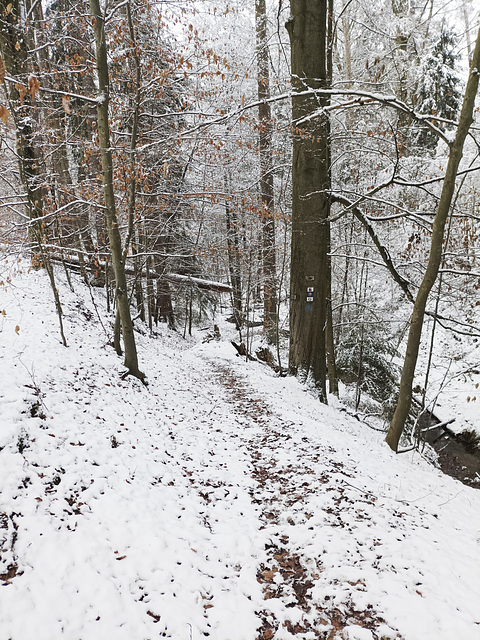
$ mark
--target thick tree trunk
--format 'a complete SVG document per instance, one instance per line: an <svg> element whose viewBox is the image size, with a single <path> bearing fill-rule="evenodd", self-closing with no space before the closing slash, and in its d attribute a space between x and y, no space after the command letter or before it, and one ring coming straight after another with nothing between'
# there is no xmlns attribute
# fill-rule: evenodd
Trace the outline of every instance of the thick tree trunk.
<svg viewBox="0 0 480 640"><path fill-rule="evenodd" d="M12 117L15 125L17 153L20 177L27 194L27 214L30 222L28 227L29 239L32 249L34 263L41 267L42 258L38 243L42 243L43 235L43 226L41 221L34 221L43 217L43 182L41 172L42 160L34 143L34 128L33 99L28 89L30 70L28 64L28 49L23 17L25 13L24 3L17 0L11 3L0 0L0 45L4 68L9 75L14 78L15 82L4 83Z"/></svg>
<svg viewBox="0 0 480 640"><path fill-rule="evenodd" d="M63 345L67 346L63 328L62 311L59 294L56 285L54 271L47 252L44 247L44 227L43 222L44 206L43 159L35 143L34 132L34 108L35 92L31 90L31 79L28 59L27 36L24 23L25 5L18 0L10 3L0 0L0 47L3 64L2 77L6 72L17 81L10 82L5 89L15 127L17 154L20 179L26 193L26 206L28 221L28 233L32 255L32 262L35 267L44 267L48 274L55 302Z"/></svg>
<svg viewBox="0 0 480 640"><path fill-rule="evenodd" d="M142 380L146 377L139 369L133 326L130 311L120 232L118 226L113 183L113 162L110 141L110 135L108 111L109 107L109 80L104 20L100 7L99 0L89 0L96 45L96 62L98 78L97 124L101 157L105 209L107 230L112 257L116 284L116 300L122 328L125 354L125 365L131 374Z"/></svg>
<svg viewBox="0 0 480 640"><path fill-rule="evenodd" d="M256 32L257 62L257 71L260 131L259 140L260 166L260 186L262 209L263 246L262 251L264 290L264 329L267 336L272 343L276 343L278 318L277 301L276 266L274 195L273 166L273 150L272 145L273 127L270 103L267 101L270 97L270 83L266 5L265 0L255 0Z"/></svg>
<svg viewBox="0 0 480 640"><path fill-rule="evenodd" d="M327 300L329 293L328 245L329 237L328 231L330 178L329 124L326 115L303 124L299 121L326 104L325 99L312 96L297 96L293 93L292 104L294 137L293 148L292 237L290 299L290 345L289 364L290 370L304 378L311 376L318 390L320 399L326 403L326 338ZM290 37L292 82L294 93L309 88L325 88L327 83L327 0L291 0L291 17L286 26Z"/></svg>
<svg viewBox="0 0 480 640"><path fill-rule="evenodd" d="M478 89L480 62L480 30L479 30L455 140L451 145L449 158L440 199L433 226L429 259L425 274L417 294L411 319L406 353L402 372L398 402L386 439L389 446L396 452L410 409L412 398L412 388L428 296L436 280L442 257L444 229L448 216L455 188L457 172L463 152L464 143L470 127L473 121L473 112Z"/></svg>

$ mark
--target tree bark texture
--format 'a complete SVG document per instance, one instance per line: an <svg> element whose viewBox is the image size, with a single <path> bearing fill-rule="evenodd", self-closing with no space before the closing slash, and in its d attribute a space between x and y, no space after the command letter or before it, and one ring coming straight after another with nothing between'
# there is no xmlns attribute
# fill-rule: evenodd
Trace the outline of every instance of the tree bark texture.
<svg viewBox="0 0 480 640"><path fill-rule="evenodd" d="M229 182L226 176L224 180L226 197L225 206L225 213L227 238L228 265L232 292L233 314L235 321L236 328L240 332L244 323L242 296L241 263L240 257L241 251L240 243L239 222L237 213L234 203L231 208L228 198L229 190Z"/></svg>
<svg viewBox="0 0 480 640"><path fill-rule="evenodd" d="M34 142L33 115L33 98L28 90L29 82L28 53L27 41L23 19L25 8L24 3L17 0L11 3L6 0L0 0L0 48L5 70L16 81L5 83L5 87L11 113L14 122L16 134L16 141L20 178L27 195L27 214L30 221L29 228L29 237L35 260L39 263L43 262L41 256L37 255L38 244L42 242L43 234L43 228L41 222L35 223L33 220L43 218L43 204L42 159L39 155Z"/></svg>
<svg viewBox="0 0 480 640"><path fill-rule="evenodd" d="M473 120L473 114L479 81L480 57L480 29L479 29L456 135L451 147L441 195L433 225L429 259L424 277L417 293L411 318L405 358L401 378L398 402L386 439L389 446L396 452L410 410L412 398L412 388L428 296L436 280L441 262L442 256L444 231L456 185L456 178L465 140Z"/></svg>
<svg viewBox="0 0 480 640"><path fill-rule="evenodd" d="M292 104L293 128L293 166L291 274L290 293L290 344L289 363L290 371L304 378L311 377L318 390L320 399L326 402L326 339L327 299L329 294L328 275L328 256L329 236L328 232L330 177L329 123L326 115L301 123L301 119L305 118L326 104L326 99L313 96L295 96L295 92L307 89L325 88L327 84L327 0L291 0L291 17L286 24L291 44L291 66L293 91Z"/></svg>
<svg viewBox="0 0 480 640"><path fill-rule="evenodd" d="M132 120L130 136L130 166L128 170L128 231L124 251L124 260L125 260L130 247L134 256L138 253L138 234L135 228L136 200L137 190L136 170L137 166L137 148L140 112L141 94L141 64L137 42L137 37L131 11L131 3L127 2L125 9L131 43L131 53L129 57L133 68L134 85L132 93L133 102L132 107ZM145 311L143 290L141 278L142 262L138 257L134 257L134 268L135 272L134 285L137 311L142 322L145 322Z"/></svg>
<svg viewBox="0 0 480 640"><path fill-rule="evenodd" d="M262 209L261 214L262 218L263 244L262 251L264 290L264 330L271 342L276 343L278 315L277 309L276 258L273 165L273 149L272 145L273 131L271 108L268 100L270 96L270 83L266 4L265 0L255 0L256 38L257 60L257 77L259 105L259 118L260 190Z"/></svg>
<svg viewBox="0 0 480 640"><path fill-rule="evenodd" d="M143 381L145 375L139 370L137 353L133 327L130 311L121 238L118 224L113 184L113 161L110 143L109 112L109 78L104 20L100 7L99 0L89 0L96 45L96 61L98 80L97 121L98 135L101 154L102 176L107 230L111 252L116 284L116 300L122 328L125 356L124 362L130 373Z"/></svg>
<svg viewBox="0 0 480 640"><path fill-rule="evenodd" d="M28 55L27 36L24 18L26 9L24 3L17 0L11 3L0 0L0 47L4 69L2 75L6 72L16 80L5 84L5 90L16 131L16 146L20 178L26 193L26 208L29 221L28 235L32 253L32 262L35 267L44 267L47 272L54 297L59 323L62 343L67 346L63 328L62 311L59 294L56 286L53 268L44 246L44 228L43 224L44 204L43 159L38 150L39 145L35 144L34 117L35 92L30 73Z"/></svg>
<svg viewBox="0 0 480 640"><path fill-rule="evenodd" d="M332 277L331 252L331 230L330 223L327 221L327 244L326 248L327 256L327 271L325 276L327 289L326 294L326 357L329 387L329 393L338 396L339 392L336 363L332 303ZM333 53L334 37L333 33L334 23L333 0L328 0L327 29L327 78L328 86L331 86L333 75ZM330 144L331 135L330 122L328 119L327 124L327 143ZM331 164L329 160L329 173L328 184L331 185Z"/></svg>

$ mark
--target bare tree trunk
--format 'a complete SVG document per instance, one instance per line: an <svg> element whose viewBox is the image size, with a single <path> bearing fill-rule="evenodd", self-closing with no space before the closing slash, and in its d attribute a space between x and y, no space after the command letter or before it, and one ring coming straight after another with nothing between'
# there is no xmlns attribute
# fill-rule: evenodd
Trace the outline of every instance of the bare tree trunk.
<svg viewBox="0 0 480 640"><path fill-rule="evenodd" d="M138 51L136 34L134 24L132 19L130 1L125 7L131 43L131 58L133 62L134 74L133 108L129 155L130 161L128 181L128 234L125 242L124 257L125 261L130 245L134 259L134 284L137 309L141 320L145 322L145 308L141 274L142 270L141 260L137 256L137 242L138 234L135 228L136 198L137 185L136 176L138 131L141 95L141 65Z"/></svg>
<svg viewBox="0 0 480 640"><path fill-rule="evenodd" d="M471 61L472 49L472 45L470 35L470 26L468 14L468 9L467 5L466 0L462 0L462 5L463 15L465 26L465 33L467 49L469 63Z"/></svg>
<svg viewBox="0 0 480 640"><path fill-rule="evenodd" d="M268 338L272 343L276 343L278 318L277 299L275 227L272 141L273 127L270 103L267 101L270 97L270 81L266 5L265 0L255 0L257 67L260 130L259 141L260 165L260 186L262 207L263 247L262 251L264 288L264 329Z"/></svg>
<svg viewBox="0 0 480 640"><path fill-rule="evenodd" d="M54 298L63 346L67 346L63 325L63 314L53 268L48 254L44 247L44 228L43 224L44 204L44 187L42 174L43 160L34 141L33 114L33 103L35 99L35 92L31 88L28 64L27 38L25 31L24 19L25 5L18 0L10 3L0 0L0 46L3 64L3 68L1 81L4 82L5 71L17 81L4 86L15 127L18 163L21 182L26 191L27 199L28 234L32 253L33 266L46 268Z"/></svg>
<svg viewBox="0 0 480 640"><path fill-rule="evenodd" d="M454 141L451 145L449 158L440 199L433 226L429 259L424 277L420 285L414 305L407 344L407 348L401 378L399 396L395 412L386 439L389 446L396 452L410 410L412 398L412 388L428 296L436 280L442 257L444 229L448 216L456 184L456 178L465 140L473 120L473 112L478 89L480 61L480 29L479 29L457 131Z"/></svg>
<svg viewBox="0 0 480 640"><path fill-rule="evenodd" d="M326 326L326 352L328 373L329 389L329 393L333 394L338 396L339 392L337 372L335 353L335 343L333 323L332 298L331 279L331 260L329 256L327 267L327 283L328 289L327 293Z"/></svg>
<svg viewBox="0 0 480 640"><path fill-rule="evenodd" d="M351 89L353 82L352 84L353 76L352 72L351 49L350 26L349 12L348 5L351 4L346 1L348 0L343 0L342 22L344 37L345 72L347 81L347 87Z"/></svg>
<svg viewBox="0 0 480 640"><path fill-rule="evenodd" d="M227 199L225 200L225 208L227 239L228 265L232 289L233 307L233 314L237 330L240 332L244 322L242 299L242 285L240 259L240 252L239 223L237 213L234 206L231 208ZM227 177L225 176L224 184L226 197L228 198L229 190Z"/></svg>
<svg viewBox="0 0 480 640"><path fill-rule="evenodd" d="M153 330L153 320L155 313L155 296L154 291L153 280L150 275L150 264L152 259L149 255L146 260L146 294L147 312L148 324L150 332L154 331Z"/></svg>
<svg viewBox="0 0 480 640"><path fill-rule="evenodd" d="M408 69L409 65L408 56L408 43L409 35L404 31L403 21L409 13L409 4L408 0L392 0L392 10L394 14L399 20L397 24L395 40L396 46L396 51L394 57L398 58L395 64L398 70L398 86L396 92L399 99L403 102L408 102ZM397 135L398 147L400 154L404 156L409 155L410 151L409 146L409 130L411 123L411 119L408 113L399 110L397 126L398 128Z"/></svg>
<svg viewBox="0 0 480 640"><path fill-rule="evenodd" d="M125 358L124 362L130 373L143 381L146 375L139 370L133 325L130 311L121 239L118 224L113 184L113 161L110 143L110 134L108 110L109 106L109 79L106 41L104 25L104 18L100 8L99 0L89 0L96 45L96 62L98 79L97 122L102 167L104 196L107 230L112 256L116 285L116 300L122 328L125 353Z"/></svg>
<svg viewBox="0 0 480 640"><path fill-rule="evenodd" d="M326 353L329 388L329 392L338 396L339 391L336 364L332 304L332 281L331 246L331 231L330 222L327 220L327 269L325 277L327 289L326 294ZM334 22L333 9L333 0L328 0L327 49L327 81L330 87L332 82L333 74L333 26ZM329 159L328 163L329 179L329 183L331 183L331 163ZM330 122L328 122L328 144L330 140ZM329 157L330 159L330 148L329 150Z"/></svg>
<svg viewBox="0 0 480 640"><path fill-rule="evenodd" d="M175 318L173 310L172 299L169 282L164 278L162 277L157 280L157 296L155 314L156 322L158 322L158 318L167 323L168 327L171 329L175 329Z"/></svg>
<svg viewBox="0 0 480 640"><path fill-rule="evenodd" d="M291 259L290 310L290 342L289 365L290 371L305 378L311 376L318 390L320 401L327 402L326 386L326 330L328 287L328 260L329 238L328 230L330 179L329 123L326 115L303 123L302 119L326 104L326 99L313 96L295 96L295 92L300 92L308 88L325 88L327 84L327 0L291 0L291 17L286 25L290 38L292 83L294 92L292 101L293 128L296 133L293 144L292 240Z"/></svg>
<svg viewBox="0 0 480 640"><path fill-rule="evenodd" d="M25 7L23 2L16 0L12 3L1 0L0 5L0 45L4 68L2 82L4 82L5 71L14 78L15 82L4 83L5 89L15 127L18 164L21 181L26 190L27 196L27 215L29 219L28 232L33 254L33 261L38 260L41 266L41 256L35 255L38 249L37 243L43 239L43 228L41 220L43 212L44 189L41 172L42 160L34 143L33 114L33 99L28 89L28 81L29 77L27 40L24 29L24 19Z"/></svg>

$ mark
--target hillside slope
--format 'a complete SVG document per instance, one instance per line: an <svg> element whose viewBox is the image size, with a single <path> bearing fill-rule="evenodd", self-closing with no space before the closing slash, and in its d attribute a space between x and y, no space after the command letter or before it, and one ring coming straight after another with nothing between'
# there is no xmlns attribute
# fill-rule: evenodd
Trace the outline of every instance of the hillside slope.
<svg viewBox="0 0 480 640"><path fill-rule="evenodd" d="M123 364L109 345L112 318L106 314L101 291L92 295L78 280L72 293L59 275L68 348L60 344L52 298L45 273L26 273L2 263L0 313L0 444L0 640L147 640L164 637L180 640L333 639L480 640L480 493L444 475L417 454L395 456L383 442L382 434L366 429L339 409L319 405L294 378L278 379L268 368L241 360L226 339L207 343L184 339L162 327L155 338L137 334L141 367L148 374L149 387L130 377L122 379Z"/></svg>

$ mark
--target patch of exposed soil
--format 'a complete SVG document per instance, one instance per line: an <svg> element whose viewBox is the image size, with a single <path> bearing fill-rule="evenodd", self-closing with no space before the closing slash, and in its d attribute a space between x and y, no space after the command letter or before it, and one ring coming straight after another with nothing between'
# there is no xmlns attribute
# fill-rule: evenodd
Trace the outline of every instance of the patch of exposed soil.
<svg viewBox="0 0 480 640"><path fill-rule="evenodd" d="M469 451L468 443L462 441L461 434L457 435L447 427L443 426L435 428L434 425L440 423L434 416L430 416L427 425L430 429L427 433L426 441L434 448L438 455L438 464L443 472L459 480L464 484L480 490L480 451L476 450L475 452Z"/></svg>
<svg viewBox="0 0 480 640"><path fill-rule="evenodd" d="M439 440L432 444L433 448L438 452L438 462L443 472L459 480L463 483L474 488L480 489L480 454L467 452L464 445L455 437L446 432Z"/></svg>

